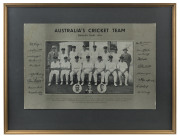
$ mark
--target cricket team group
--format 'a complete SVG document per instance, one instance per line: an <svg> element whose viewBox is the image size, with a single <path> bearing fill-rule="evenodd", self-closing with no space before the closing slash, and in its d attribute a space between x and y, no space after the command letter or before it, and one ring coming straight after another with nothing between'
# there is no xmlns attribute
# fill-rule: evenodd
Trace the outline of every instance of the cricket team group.
<svg viewBox="0 0 180 137"><path fill-rule="evenodd" d="M93 51L90 52L86 47L85 45L82 46L82 50L81 52L77 52L76 50L76 46L72 46L72 50L68 55L64 48L60 48L61 51L57 51L57 46L53 45L52 46L50 52L48 53L47 60L47 64L50 70L49 75L48 87L49 86L51 86L53 77L55 74L56 80L55 78L57 86L58 85L60 81L60 85L66 84L66 85L70 84L71 85L78 83L79 84L84 85L85 77L85 75L88 75L88 84L92 84L92 77L94 81L94 85L98 85L98 75L100 75L100 79L99 80L101 84L105 84L108 85L109 81L109 76L112 75L114 80L114 86L120 85L121 87L123 84L123 80L125 86L128 86L128 81L129 69L131 61L131 56L128 52L128 49L126 48L123 49L123 54L119 55L117 52L117 47L113 53L109 53L108 51L108 47L106 46L103 47L102 52L98 52L97 50L97 46L93 44ZM119 83L117 83L118 79L119 77ZM74 75L78 75L75 78Z"/></svg>

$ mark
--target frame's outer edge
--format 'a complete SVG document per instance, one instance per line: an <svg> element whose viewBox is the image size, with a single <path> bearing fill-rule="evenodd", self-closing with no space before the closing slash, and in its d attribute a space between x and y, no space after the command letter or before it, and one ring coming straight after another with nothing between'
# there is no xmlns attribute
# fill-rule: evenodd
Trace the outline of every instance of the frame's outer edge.
<svg viewBox="0 0 180 137"><path fill-rule="evenodd" d="M171 130L9 130L5 133L8 134L173 134L175 133Z"/></svg>
<svg viewBox="0 0 180 137"><path fill-rule="evenodd" d="M176 5L175 3L172 7L172 130L174 133L175 135L176 133Z"/></svg>
<svg viewBox="0 0 180 137"><path fill-rule="evenodd" d="M8 26L7 17L8 19L7 15L8 17L7 12L7 7L5 3L4 5L4 133L7 133L8 129L8 51L7 53L8 49L8 33L7 35L8 31Z"/></svg>
<svg viewBox="0 0 180 137"><path fill-rule="evenodd" d="M4 4L8 7L166 7L173 6L176 4L174 3L6 3Z"/></svg>
<svg viewBox="0 0 180 137"><path fill-rule="evenodd" d="M4 134L176 134L176 3L68 3L17 3L4 3ZM8 16L8 7L172 7L172 130L8 130Z"/></svg>

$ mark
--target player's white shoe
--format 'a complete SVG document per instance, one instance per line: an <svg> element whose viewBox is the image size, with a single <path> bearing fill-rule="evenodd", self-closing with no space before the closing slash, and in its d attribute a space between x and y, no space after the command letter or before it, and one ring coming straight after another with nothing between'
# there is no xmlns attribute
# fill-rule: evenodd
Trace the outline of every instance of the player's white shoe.
<svg viewBox="0 0 180 137"><path fill-rule="evenodd" d="M128 84L125 84L125 86L128 86Z"/></svg>
<svg viewBox="0 0 180 137"><path fill-rule="evenodd" d="M122 86L122 83L118 84L121 86Z"/></svg>
<svg viewBox="0 0 180 137"><path fill-rule="evenodd" d="M60 85L63 85L63 82L61 81Z"/></svg>
<svg viewBox="0 0 180 137"><path fill-rule="evenodd" d="M91 82L89 82L88 85L91 85Z"/></svg>
<svg viewBox="0 0 180 137"><path fill-rule="evenodd" d="M96 81L94 85L97 86L97 82Z"/></svg>
<svg viewBox="0 0 180 137"><path fill-rule="evenodd" d="M57 81L56 84L57 85L58 85Z"/></svg>
<svg viewBox="0 0 180 137"><path fill-rule="evenodd" d="M84 85L84 82L82 82L81 85Z"/></svg>
<svg viewBox="0 0 180 137"><path fill-rule="evenodd" d="M48 86L51 86L51 83L49 83Z"/></svg>
<svg viewBox="0 0 180 137"><path fill-rule="evenodd" d="M73 81L71 81L70 85L73 85Z"/></svg>
<svg viewBox="0 0 180 137"><path fill-rule="evenodd" d="M117 85L118 84L114 83L114 86L117 87Z"/></svg>
<svg viewBox="0 0 180 137"><path fill-rule="evenodd" d="M68 85L68 82L66 82L66 85Z"/></svg>

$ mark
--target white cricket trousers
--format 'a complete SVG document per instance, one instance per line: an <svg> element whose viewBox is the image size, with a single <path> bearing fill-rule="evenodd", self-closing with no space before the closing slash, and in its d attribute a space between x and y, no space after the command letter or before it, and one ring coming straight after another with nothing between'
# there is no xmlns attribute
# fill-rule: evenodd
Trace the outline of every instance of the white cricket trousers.
<svg viewBox="0 0 180 137"><path fill-rule="evenodd" d="M54 75L56 75L56 84L58 81L59 75L59 71L57 70L51 70L51 71L49 75L49 83L51 83L53 76Z"/></svg>
<svg viewBox="0 0 180 137"><path fill-rule="evenodd" d="M80 82L80 79L81 71L79 70L72 70L70 73L70 81L73 81L73 77L76 73L77 75L78 82Z"/></svg>
<svg viewBox="0 0 180 137"><path fill-rule="evenodd" d="M67 79L65 79L67 83L69 79L69 72L71 71L67 70L62 70L61 73L61 82L63 82L63 77L65 74L65 78Z"/></svg>
<svg viewBox="0 0 180 137"><path fill-rule="evenodd" d="M101 71L101 72L97 70L96 69L93 75L94 81L96 84L97 82L97 75L100 74L101 74L101 83L105 81L104 80L105 75L104 71Z"/></svg>
<svg viewBox="0 0 180 137"><path fill-rule="evenodd" d="M92 76L92 71L84 70L83 72L82 70L81 76L81 80L84 81L85 74L88 74L88 81L91 82Z"/></svg>
<svg viewBox="0 0 180 137"><path fill-rule="evenodd" d="M123 73L119 71L118 72L118 73L120 84L122 84L122 77ZM128 77L128 73L127 70L124 74L125 78L125 84L127 84Z"/></svg>
<svg viewBox="0 0 180 137"><path fill-rule="evenodd" d="M117 75L116 71L110 72L111 71L107 71L105 74L105 83L108 83L108 79L110 74L112 74L114 79L114 83L118 82L117 81Z"/></svg>

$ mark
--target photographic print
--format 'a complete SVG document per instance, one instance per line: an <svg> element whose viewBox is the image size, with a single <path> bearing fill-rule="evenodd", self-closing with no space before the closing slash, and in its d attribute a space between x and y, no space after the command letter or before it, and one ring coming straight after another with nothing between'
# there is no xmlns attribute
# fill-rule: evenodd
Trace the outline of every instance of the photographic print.
<svg viewBox="0 0 180 137"><path fill-rule="evenodd" d="M101 93L110 94L133 94L133 42L109 41L78 41L80 42L72 41L46 41L46 60L45 79L46 85L45 83L46 88L45 90L46 94L73 94L78 92L73 92L73 85L75 84L81 87L81 91L77 93L85 94L97 94ZM98 86L99 84L106 89L104 92L98 92Z"/></svg>

